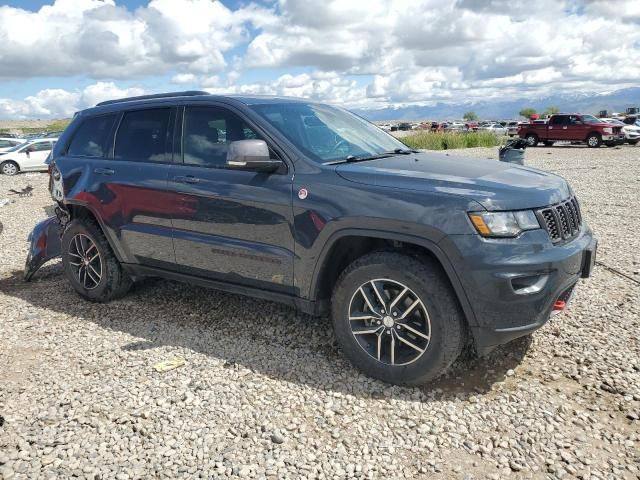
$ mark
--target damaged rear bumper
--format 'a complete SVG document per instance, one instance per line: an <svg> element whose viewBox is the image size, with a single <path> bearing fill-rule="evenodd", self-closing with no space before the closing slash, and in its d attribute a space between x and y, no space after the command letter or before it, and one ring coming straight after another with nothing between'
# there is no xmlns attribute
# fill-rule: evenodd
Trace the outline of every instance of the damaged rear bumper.
<svg viewBox="0 0 640 480"><path fill-rule="evenodd" d="M61 255L61 238L62 224L57 216L52 216L38 223L29 235L28 240L30 242L29 251L26 261L24 273L24 280L29 281L41 266L46 262Z"/></svg>

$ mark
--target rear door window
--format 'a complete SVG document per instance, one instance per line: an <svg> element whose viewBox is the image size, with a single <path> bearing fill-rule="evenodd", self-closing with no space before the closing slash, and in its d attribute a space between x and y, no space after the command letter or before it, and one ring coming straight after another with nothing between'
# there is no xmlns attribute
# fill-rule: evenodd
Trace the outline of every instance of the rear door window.
<svg viewBox="0 0 640 480"><path fill-rule="evenodd" d="M68 155L73 156L103 158L108 155L109 147L109 137L117 114L109 114L86 118L78 128L73 136L67 152Z"/></svg>
<svg viewBox="0 0 640 480"><path fill-rule="evenodd" d="M169 145L169 128L171 113L171 108L156 108L125 112L116 136L114 157L121 160L145 162L171 162L171 157Z"/></svg>

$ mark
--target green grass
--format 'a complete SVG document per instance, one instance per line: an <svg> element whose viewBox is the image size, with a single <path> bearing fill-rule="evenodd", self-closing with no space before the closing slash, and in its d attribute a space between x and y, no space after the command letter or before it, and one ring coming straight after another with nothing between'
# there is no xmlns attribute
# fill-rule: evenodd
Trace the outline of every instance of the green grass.
<svg viewBox="0 0 640 480"><path fill-rule="evenodd" d="M501 139L493 133L489 132L473 132L465 133L443 132L431 132L427 131L410 135L399 139L409 147L416 149L441 150L480 147L493 147L501 144Z"/></svg>
<svg viewBox="0 0 640 480"><path fill-rule="evenodd" d="M24 135L35 133L63 131L69 123L70 123L71 119L62 119L58 120L55 120L50 123L44 127L27 127L5 128L0 128L0 134L7 132L11 132L16 131L20 132Z"/></svg>
<svg viewBox="0 0 640 480"><path fill-rule="evenodd" d="M62 131L67 127L71 120L72 119L62 119L60 120L56 120L47 126L47 130L50 131Z"/></svg>

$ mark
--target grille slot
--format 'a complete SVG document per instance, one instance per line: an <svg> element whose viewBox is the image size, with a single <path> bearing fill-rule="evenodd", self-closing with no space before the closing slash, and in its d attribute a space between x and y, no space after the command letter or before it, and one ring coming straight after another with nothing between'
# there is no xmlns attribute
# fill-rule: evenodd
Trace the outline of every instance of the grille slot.
<svg viewBox="0 0 640 480"><path fill-rule="evenodd" d="M553 243L557 243L563 241L571 239L579 233L582 223L582 218L577 198L573 197L568 200L558 204L538 210L538 214Z"/></svg>

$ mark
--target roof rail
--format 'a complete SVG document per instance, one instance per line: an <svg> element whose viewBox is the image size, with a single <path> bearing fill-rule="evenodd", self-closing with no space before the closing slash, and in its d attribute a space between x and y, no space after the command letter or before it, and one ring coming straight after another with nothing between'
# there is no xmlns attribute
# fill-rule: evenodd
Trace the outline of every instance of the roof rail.
<svg viewBox="0 0 640 480"><path fill-rule="evenodd" d="M138 96L128 97L119 99L109 100L97 103L96 106L100 106L113 104L132 101L141 100L160 98L165 98L186 96L209 95L209 92L203 91L199 91L195 90L193 91L169 92L168 93L154 94Z"/></svg>

